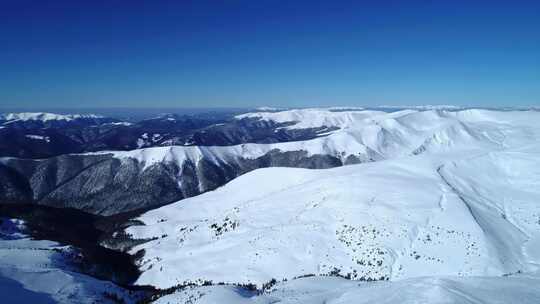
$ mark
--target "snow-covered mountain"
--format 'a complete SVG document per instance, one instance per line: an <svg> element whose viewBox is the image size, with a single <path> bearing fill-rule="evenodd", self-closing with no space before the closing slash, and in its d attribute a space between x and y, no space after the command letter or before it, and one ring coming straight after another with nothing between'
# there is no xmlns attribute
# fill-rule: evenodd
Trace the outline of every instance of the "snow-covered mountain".
<svg viewBox="0 0 540 304"><path fill-rule="evenodd" d="M64 155L58 157L40 160L25 160L14 158L0 159L0 179L4 181L1 186L0 197L8 201L28 201L56 207L68 206L95 213L110 214L142 208L159 206L216 188L242 174L258 168L271 167L295 167L317 169L418 155L467 150L495 151L538 140L538 112L504 112L481 110L468 110L456 112L407 110L390 113L374 111L340 111L308 109L270 113L266 112L248 114L253 124L268 120L269 124L294 132L304 129L303 125L321 132L314 139L264 144L249 143L229 146L184 146L156 147L123 151L102 151L93 153Z"/></svg>
<svg viewBox="0 0 540 304"><path fill-rule="evenodd" d="M118 122L114 119L94 114L61 114L41 112L20 112L18 113L8 113L0 114L0 127L5 128L30 129L45 128L82 127L93 126L107 123Z"/></svg>
<svg viewBox="0 0 540 304"><path fill-rule="evenodd" d="M135 245L128 250L136 257L141 274L135 283L165 289L157 302L204 303L324 303L377 302L400 303L393 293L404 294L404 302L482 303L501 302L535 303L540 293L527 288L537 283L540 263L540 190L540 113L535 111L501 111L474 109L430 110L407 109L390 112L343 108L253 112L236 116L230 121L209 126L190 133L195 141L226 142L239 144L159 146L123 151L105 149L89 153L71 154L45 159L0 158L0 199L12 203L31 203L57 207L71 207L98 214L110 215L135 210L156 208L137 217L133 225L113 235L107 244L116 249L114 240ZM166 116L145 122L145 130L175 125L181 118ZM155 133L145 131L147 141L153 140ZM504 290L504 296L492 297L493 292ZM179 288L193 283L206 286ZM254 284L260 291L250 291L250 284Z"/></svg>
<svg viewBox="0 0 540 304"><path fill-rule="evenodd" d="M286 124L283 128L294 129L325 128L326 130L319 133L319 138L310 140L268 144L244 144L232 146L159 147L121 152L113 152L117 158L129 157L139 159L148 165L156 162L189 159L194 162L205 157L216 162L237 158L256 158L272 150L278 150L283 152L296 151L304 151L311 155L330 155L345 160L351 156L366 159L383 159L417 153L429 148L438 150L455 145L466 145L470 143L481 146L504 147L504 133L508 127L508 119L515 123L522 118L533 122L539 115L529 112L514 112L508 113L491 111L471 110L460 112L430 111L421 112L408 110L391 113L372 111L335 112L326 110L293 110L281 112L261 112L244 114L236 117L240 119L249 118Z"/></svg>
<svg viewBox="0 0 540 304"><path fill-rule="evenodd" d="M537 113L532 111L501 112L484 110L444 111L407 111L389 113L369 112L361 113L334 112L314 125L336 128L323 137L307 141L277 144L270 149L283 151L302 150L311 155L325 153L345 160L352 155L369 155L371 162L323 170L284 168L259 169L243 175L215 190L147 212L138 218L145 225L131 226L125 231L134 238L148 241L133 248L132 252L145 252L139 263L142 273L137 282L165 288L191 283L255 284L261 288L274 279L291 281L256 299L262 302L277 298L287 303L295 301L294 291L287 292L289 284L297 285L295 278L306 276L338 276L361 281L393 281L387 285L340 285L331 298L354 300L344 295L378 295L375 290L423 286L427 295L437 294L433 301L443 301L446 293L459 292L462 296L450 297L448 303L456 303L480 296L482 301L490 301L488 290L478 295L469 286L487 283L486 289L493 291L507 282L512 287L508 294L514 297L536 280L540 261L540 191L535 190L540 183L540 121ZM218 164L237 153L249 157L260 150L260 145L243 145L238 147L210 148L192 154L179 150L165 154L134 152L114 156L136 158L145 163L207 158ZM247 114L262 120L291 121L287 128L306 125L302 117L310 120L315 110ZM235 295L228 287L202 287L197 292ZM534 292L517 302L530 303L540 295ZM321 289L314 278L305 288ZM171 297L182 297L192 291L185 291ZM484 277L476 279L459 279L462 277Z"/></svg>
<svg viewBox="0 0 540 304"><path fill-rule="evenodd" d="M138 121L125 121L107 117L73 114L65 115L46 113L12 113L0 116L0 156L31 158L45 158L64 154L90 152L109 150L130 150L139 148L173 146L224 146L245 143L273 143L311 139L317 137L319 129L290 130L282 128L283 124L247 118L237 119L227 112L210 113L195 115L164 114Z"/></svg>
<svg viewBox="0 0 540 304"><path fill-rule="evenodd" d="M540 260L539 236L540 193L530 186L537 182L540 154L506 151L486 154L473 152L458 156L445 154L443 162L437 157L419 156L325 170L274 168L257 170L236 179L217 190L148 212L140 218L146 225L130 227L127 232L140 239L158 238L133 250L145 249L145 256L141 263L142 272L139 283L168 287L185 281L210 280L216 282L262 284L274 278L281 280L311 274L337 274L359 280L393 280L431 275L486 276L535 271ZM462 179L475 181L463 186ZM494 172L499 179L492 182Z"/></svg>
<svg viewBox="0 0 540 304"><path fill-rule="evenodd" d="M381 160L431 152L439 152L466 149L498 150L517 145L524 141L534 141L540 137L540 112L504 112L481 110L467 110L458 112L436 111L417 111L407 110L391 113L372 111L349 111L339 112L317 109L307 109L278 112L258 112L237 116L238 119L250 118L284 124L282 128L295 129L323 128L327 130L320 133L318 138L302 141L267 144L245 144L230 146L159 147L121 152L112 152L115 157L120 159L131 158L145 164L145 168L154 164L172 162L180 166L187 161L196 164L202 160L207 160L216 165L236 163L241 159L256 159L272 151L284 153L289 152L302 152L309 156L323 155L332 157L344 164ZM111 153L106 151L98 153Z"/></svg>
<svg viewBox="0 0 540 304"><path fill-rule="evenodd" d="M32 120L39 121L48 121L57 120L70 121L78 119L93 119L104 118L103 116L92 114L66 114L68 115L50 113L40 112L22 112L18 113L12 113L0 114L0 120L11 121L28 121Z"/></svg>

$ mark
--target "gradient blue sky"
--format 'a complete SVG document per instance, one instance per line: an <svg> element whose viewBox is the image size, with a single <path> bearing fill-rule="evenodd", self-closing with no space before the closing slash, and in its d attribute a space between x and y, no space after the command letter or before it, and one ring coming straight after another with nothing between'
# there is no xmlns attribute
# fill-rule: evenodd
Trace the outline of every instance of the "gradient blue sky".
<svg viewBox="0 0 540 304"><path fill-rule="evenodd" d="M453 104L487 106L540 105L540 1L295 1L235 0L193 1L46 1L0 0L0 107L188 107L297 106Z"/></svg>

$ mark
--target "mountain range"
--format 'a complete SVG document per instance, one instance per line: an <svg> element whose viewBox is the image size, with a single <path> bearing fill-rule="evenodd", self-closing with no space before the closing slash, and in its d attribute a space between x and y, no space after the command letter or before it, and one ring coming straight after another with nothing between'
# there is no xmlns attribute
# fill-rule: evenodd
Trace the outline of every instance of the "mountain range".
<svg viewBox="0 0 540 304"><path fill-rule="evenodd" d="M440 109L313 109L267 109L214 119L172 115L130 122L95 115L7 114L0 117L0 200L6 208L28 206L81 211L92 216L91 224L100 230L96 245L128 253L139 273L128 286L152 286L153 292L132 291L131 299L120 287L113 289L126 301L135 301L145 296L158 303L364 303L416 303L420 301L438 303L534 303L540 300L540 290L536 290L540 260L540 144L540 113L534 110ZM504 289L502 297L492 295Z"/></svg>

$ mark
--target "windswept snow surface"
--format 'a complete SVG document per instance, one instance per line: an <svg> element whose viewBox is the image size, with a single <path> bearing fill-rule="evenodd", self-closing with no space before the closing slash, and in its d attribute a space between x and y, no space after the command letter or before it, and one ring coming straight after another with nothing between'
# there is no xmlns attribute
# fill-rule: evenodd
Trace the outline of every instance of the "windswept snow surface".
<svg viewBox="0 0 540 304"><path fill-rule="evenodd" d="M254 283L260 286L274 278L279 281L309 274L322 275L337 274L356 280L388 280L395 281L431 276L469 277L473 276L496 277L517 273L535 273L540 262L540 156L540 115L536 111L502 112L482 110L466 110L457 112L435 111L405 111L390 113L358 112L360 116L325 138L287 144L305 148L315 143L340 143L348 153L358 153L360 147L372 149L382 156L379 161L324 170L284 168L259 169L238 178L216 190L145 213L139 219L146 225L130 227L127 232L137 239L156 239L133 248L133 253L143 248L146 252L139 266L143 272L137 283L165 288L188 282ZM261 147L265 145L243 145L226 149Z"/></svg>

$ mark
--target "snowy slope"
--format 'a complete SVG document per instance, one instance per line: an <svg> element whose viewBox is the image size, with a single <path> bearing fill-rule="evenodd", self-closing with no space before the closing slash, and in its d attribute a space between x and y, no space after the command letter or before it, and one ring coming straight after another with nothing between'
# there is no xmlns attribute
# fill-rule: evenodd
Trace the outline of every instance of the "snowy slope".
<svg viewBox="0 0 540 304"><path fill-rule="evenodd" d="M237 179L218 190L149 212L141 218L147 226L131 227L128 232L139 238L163 237L155 241L142 245L146 252L140 283L168 287L184 281L211 280L217 282L252 282L261 284L273 278L282 279L308 274L327 274L338 268L340 274L355 279L397 279L431 275L499 275L521 271L534 271L540 259L534 226L527 237L511 233L511 228L496 222L480 221L484 217L490 217L489 210L474 210L438 175L436 158L412 157L402 159L318 171L278 168L258 170ZM522 212L530 216L524 222L538 226L537 196L520 195L524 205L506 217L515 218ZM538 182L537 173L530 169L520 171L520 179ZM472 168L452 175L456 178L467 177L474 178L476 172L493 173ZM487 184L489 191L499 198L507 190L496 184ZM534 250L522 251L521 246L526 241ZM501 239L511 244L499 244L493 239ZM501 179L506 180L507 176L499 173ZM535 155L534 161L540 161L540 157Z"/></svg>
<svg viewBox="0 0 540 304"><path fill-rule="evenodd" d="M485 233L456 194L443 182L431 162L414 159L401 159L397 161L387 161L316 171L283 168L261 169L237 178L220 189L146 213L140 219L147 225L128 228L128 232L137 238L159 237L159 239L142 245L134 250L145 248L145 257L140 269L144 271L137 283L168 287L185 281L210 280L217 282L262 284L274 278L279 280L309 274L328 274L334 272L360 280L398 279L436 274L445 275L499 275L518 270L506 268L491 249Z"/></svg>
<svg viewBox="0 0 540 304"><path fill-rule="evenodd" d="M135 302L135 297L130 297L126 291L110 282L102 281L80 273L70 271L68 257L71 253L71 249L50 241L42 241L30 239L20 230L24 228L24 223L19 220L0 218L0 293L2 297L1 302L7 304L26 303L117 303L106 297L103 293L113 294L127 303Z"/></svg>
<svg viewBox="0 0 540 304"><path fill-rule="evenodd" d="M492 152L479 156L455 161L441 167L440 171L445 180L460 196L484 231L490 232L489 243L501 254L500 259L510 268L522 270L539 268L540 262L540 145L531 145L515 151Z"/></svg>
<svg viewBox="0 0 540 304"><path fill-rule="evenodd" d="M227 286L209 286L190 288L163 297L154 302L159 304L174 303L207 304L269 304L273 303L294 304L322 304L326 303L341 304L348 304L352 303L361 304L416 304L420 303L439 304L483 304L540 303L540 289L532 287L540 285L540 278L522 276L520 277L497 278L489 277L459 278L444 277L440 278L432 277L410 279L397 282L383 282L361 283L345 280L340 278L320 277L304 278L277 284L271 290L260 295L235 287Z"/></svg>

